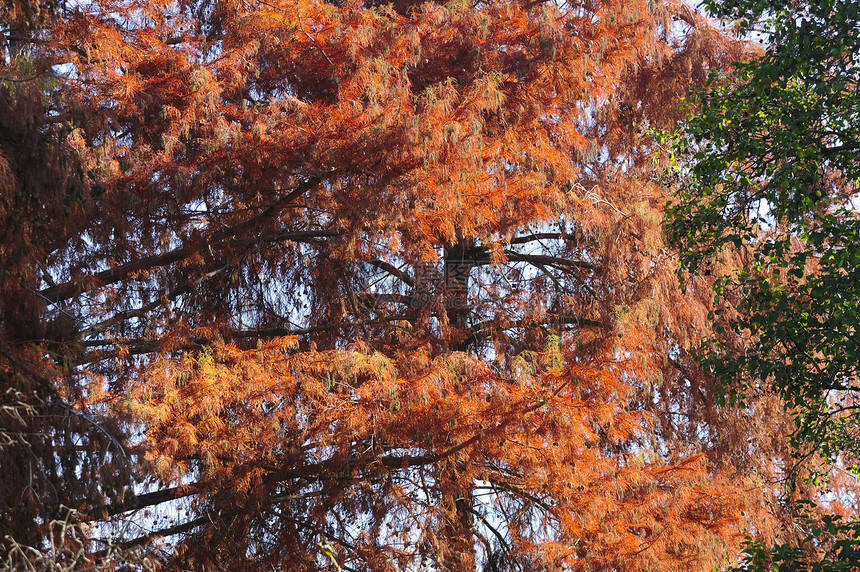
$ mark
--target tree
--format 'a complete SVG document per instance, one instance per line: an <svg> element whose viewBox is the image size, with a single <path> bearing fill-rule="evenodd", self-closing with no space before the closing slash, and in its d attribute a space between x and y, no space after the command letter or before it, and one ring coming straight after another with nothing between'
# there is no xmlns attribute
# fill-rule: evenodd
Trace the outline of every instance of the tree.
<svg viewBox="0 0 860 572"><path fill-rule="evenodd" d="M719 276L715 283L721 321L736 335L737 343L708 343L700 354L706 367L720 380L727 396L739 403L759 391L776 390L795 414L794 441L803 457L819 455L832 463L818 478L841 472L841 478L856 488L858 436L857 313L858 222L856 196L859 177L857 120L860 109L858 94L858 6L851 2L771 3L733 2L708 5L718 15L736 22L740 34L765 33L766 49L760 58L735 64L736 75L716 77L699 99L700 111L690 120L683 150L690 155L688 184L679 191L668 226L670 237L681 249L681 261L690 271ZM784 570L848 569L856 564L856 523L838 525L806 528L805 548L783 543L767 550L761 541L750 546L746 567L754 570L778 561ZM814 555L829 544L834 543L830 553Z"/></svg>
<svg viewBox="0 0 860 572"><path fill-rule="evenodd" d="M94 185L83 156L66 141L73 129L57 110L69 113L55 87L57 79L51 71L51 55L36 42L56 15L54 2L9 2L0 8L3 54L0 76L0 279L0 445L4 476L0 485L0 533L27 544L39 544L44 532L32 524L37 519L63 515L60 507L97 502L103 493L92 485L99 482L104 492L116 485L125 486L128 475L121 467L110 463L121 435L114 422L96 413L72 406L81 396L82 387L58 385L57 375L70 370L61 366L75 355L75 314L60 306L49 313L38 291L43 283L39 273L56 263L49 258L67 249L75 250L93 217L98 186ZM44 510L46 504L55 508L54 512ZM44 359L48 352L56 359Z"/></svg>
<svg viewBox="0 0 860 572"><path fill-rule="evenodd" d="M671 129L681 117L676 104L689 87L745 52L685 5L618 2L357 3L264 0L162 3L109 1L58 8L27 35L27 51L9 50L2 89L32 106L32 114L11 114L30 146L3 139L4 295L2 303L3 454L21 468L4 485L5 560L13 569L30 547L56 546L51 521L73 522L65 542L44 558L104 567L155 561L170 569L306 568L488 570L563 568L588 570L707 569L726 563L749 526L767 534L782 516L769 508L773 480L791 452L776 439L789 419L767 395L757 401L767 420L718 404L708 377L696 369L690 352L708 333L709 285L697 281L698 295L681 296L659 227L665 194L649 128Z"/></svg>
<svg viewBox="0 0 860 572"><path fill-rule="evenodd" d="M860 110L857 87L858 11L855 3L838 1L804 4L778 4L773 11L755 3L735 2L712 7L724 16L739 20L742 32L764 26L769 34L770 47L760 60L739 64L738 83L716 86L702 97L703 111L691 121L689 132L696 148L692 186L680 194L669 231L683 249L683 263L700 272L729 249L745 257L746 267L718 281L718 293L736 291L745 311L731 316L734 330L747 333L756 343L742 356L725 355L719 350L709 359L717 374L727 379L739 376L774 385L798 412L798 438L816 444L829 459L845 454L844 463L852 467L856 442L857 346L856 330L858 298L856 276L858 218L854 201L860 172L856 118Z"/></svg>
<svg viewBox="0 0 860 572"><path fill-rule="evenodd" d="M744 550L744 559L740 566L731 569L734 571L756 572L765 570L835 572L855 569L860 555L858 540L860 536L860 525L859 521L843 522L840 517L825 515L822 522L816 518L812 518L808 524L811 533L804 539L805 546L795 546L785 543L774 546L766 546L760 541L749 540ZM810 558L810 552L819 554Z"/></svg>

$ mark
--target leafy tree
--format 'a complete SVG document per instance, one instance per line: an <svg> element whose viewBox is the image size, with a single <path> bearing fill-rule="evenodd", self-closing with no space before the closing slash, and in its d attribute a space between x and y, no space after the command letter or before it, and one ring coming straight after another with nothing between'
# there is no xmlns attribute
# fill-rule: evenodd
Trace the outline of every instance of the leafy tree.
<svg viewBox="0 0 860 572"><path fill-rule="evenodd" d="M170 569L370 569L375 570L708 569L730 562L741 534L752 527L766 534L787 517L770 503L791 451L778 439L790 421L774 398L759 397L756 415L722 406L689 352L709 335L710 284L700 279L682 296L659 227L666 197L650 129L671 129L680 118L679 98L716 68L742 57L745 46L724 36L684 4L633 2L364 3L293 0L146 2L110 0L59 7L29 29L25 50L7 48L3 90L33 111L3 117L21 133L2 142L3 292L0 320L3 462L17 468L3 484L4 562L21 568L28 554L47 565L113 567L157 565Z"/></svg>
<svg viewBox="0 0 860 572"><path fill-rule="evenodd" d="M22 543L38 544L45 536L32 522L64 517L62 508L84 503L96 504L105 492L126 484L127 472L109 461L118 451L121 432L114 422L95 411L76 408L72 404L82 396L83 387L57 384L57 376L69 371L74 354L75 315L61 306L49 314L38 290L44 283L39 274L53 264L50 254L77 248L93 216L95 196L100 192L87 169L85 157L67 141L74 128L56 111L64 106L51 65L52 53L39 42L53 20L56 6L49 2L8 2L0 8L3 54L0 70L0 278L0 451L4 475L0 482L0 537L8 535Z"/></svg>
<svg viewBox="0 0 860 572"><path fill-rule="evenodd" d="M860 172L857 118L860 114L860 93L857 88L860 13L855 2L829 1L810 3L780 3L732 2L711 6L721 15L738 20L741 32L761 28L768 32L769 48L761 58L738 65L738 83L715 84L702 98L703 111L691 120L689 128L695 160L692 186L681 191L669 229L674 240L683 247L682 260L689 268L704 272L734 251L745 263L739 271L730 268L717 283L718 295L736 298L744 309L730 317L736 332L746 332L754 342L740 357L716 348L709 363L724 380L743 378L775 386L798 413L798 438L813 441L830 459L846 452L845 463L853 464L853 452L857 451L857 379L858 255L858 220L855 199Z"/></svg>
<svg viewBox="0 0 860 572"><path fill-rule="evenodd" d="M857 520L848 522L837 516L825 515L822 519L810 517L807 523L810 533L804 538L801 546L785 543L773 546L767 546L762 542L748 538L744 552L744 559L740 565L731 569L734 572L747 571L751 572L769 570L814 572L832 572L855 569L860 558L860 524ZM811 551L815 556L810 556Z"/></svg>
<svg viewBox="0 0 860 572"><path fill-rule="evenodd" d="M687 270L714 275L719 318L735 337L704 345L701 355L707 369L720 379L729 398L741 404L757 392L776 390L795 414L794 441L803 457L819 455L829 460L853 487L856 477L844 475L846 469L856 474L858 451L858 324L860 248L856 195L860 178L858 122L860 115L858 36L860 13L855 2L837 0L820 2L714 2L707 5L716 14L735 22L740 34L763 34L766 48L760 58L735 64L734 76L715 76L698 101L702 109L690 120L683 149L688 155L690 180L680 188L668 227L670 238L681 247L681 259ZM830 516L824 527L805 527L807 538L769 548L759 540L748 548L745 569L759 570L772 564L782 570L831 570L856 568L856 521L837 525ZM834 537L840 538L829 553L820 554ZM821 536L821 530L829 530L830 539ZM803 497L794 491L792 501Z"/></svg>

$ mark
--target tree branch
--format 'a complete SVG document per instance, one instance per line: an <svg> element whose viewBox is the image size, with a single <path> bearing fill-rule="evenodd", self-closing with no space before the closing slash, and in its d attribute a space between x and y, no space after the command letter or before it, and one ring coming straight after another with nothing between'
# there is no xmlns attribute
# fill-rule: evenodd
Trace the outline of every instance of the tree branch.
<svg viewBox="0 0 860 572"><path fill-rule="evenodd" d="M184 485L160 490L144 494L136 495L122 502L105 507L104 515L113 516L121 513L148 507L190 496L198 492L191 486Z"/></svg>
<svg viewBox="0 0 860 572"><path fill-rule="evenodd" d="M239 234L250 230L276 215L292 201L318 185L322 181L318 176L304 181L294 190L260 213L240 223L216 231L207 239L202 242L189 243L168 252L121 265L87 276L44 289L38 293L48 301L55 303L72 297L89 289L119 282L140 271L166 266L191 256L207 245L213 245Z"/></svg>
<svg viewBox="0 0 860 572"><path fill-rule="evenodd" d="M529 318L508 323L505 327L498 329L503 330L532 326L552 324L565 325L571 325L595 327L600 327L602 322L592 319L571 315L567 316L549 315L543 319ZM474 325L467 330L465 343L470 344L482 339L486 339L492 331L492 327L496 323L492 320L486 320Z"/></svg>
<svg viewBox="0 0 860 572"><path fill-rule="evenodd" d="M559 232L536 233L517 237L511 239L508 244L512 245L517 244L525 244L531 242L542 240L557 240L574 241L579 239L576 236Z"/></svg>
<svg viewBox="0 0 860 572"><path fill-rule="evenodd" d="M544 255L529 255L510 250L503 251L509 260L521 261L533 264L541 264L559 267L578 268L582 268L594 270L599 267L594 263L579 259L568 259L560 257Z"/></svg>
<svg viewBox="0 0 860 572"><path fill-rule="evenodd" d="M385 261L377 259L367 261L368 263L398 278L408 286L413 287L414 285L414 279L406 272Z"/></svg>

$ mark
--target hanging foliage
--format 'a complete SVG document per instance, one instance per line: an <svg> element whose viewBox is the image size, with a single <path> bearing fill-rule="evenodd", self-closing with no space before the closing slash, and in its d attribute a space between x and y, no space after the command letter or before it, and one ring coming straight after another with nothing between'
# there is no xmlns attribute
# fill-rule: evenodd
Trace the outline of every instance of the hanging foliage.
<svg viewBox="0 0 860 572"><path fill-rule="evenodd" d="M762 394L748 412L724 406L690 354L710 334L711 282L695 278L682 295L660 225L667 193L664 163L651 131L676 126L681 96L747 51L683 3L593 2L370 3L287 0L156 2L110 0L64 7L28 30L26 55L8 51L1 94L29 111L8 113L20 134L0 139L1 289L2 453L18 470L2 484L1 523L14 532L3 550L12 569L36 546L41 558L108 568L157 566L165 569L706 570L733 563L743 534L754 528L768 539L791 517L775 504L785 483L808 489L782 440L790 422L775 397ZM57 522L71 524L60 548L44 553Z"/></svg>

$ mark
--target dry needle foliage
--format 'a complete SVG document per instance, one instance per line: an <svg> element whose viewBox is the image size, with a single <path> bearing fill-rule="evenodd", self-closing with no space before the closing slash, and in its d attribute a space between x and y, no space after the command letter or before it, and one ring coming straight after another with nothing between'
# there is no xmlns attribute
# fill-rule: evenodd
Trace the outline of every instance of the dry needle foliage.
<svg viewBox="0 0 860 572"><path fill-rule="evenodd" d="M128 569L118 553L175 570L710 570L733 561L742 535L752 530L767 538L792 519L774 504L787 486L798 495L805 485L784 441L789 418L774 399L763 393L748 411L719 406L709 379L697 371L689 351L711 333L709 282L696 278L682 294L660 227L667 194L666 159L650 131L675 127L683 94L752 48L726 37L685 3L640 1L332 2L300 0L110 1L2 8L6 53L0 82L0 388L0 455L12 471L0 486L0 519L9 563L24 545L45 547L62 505L75 508L74 525L86 567Z"/></svg>

